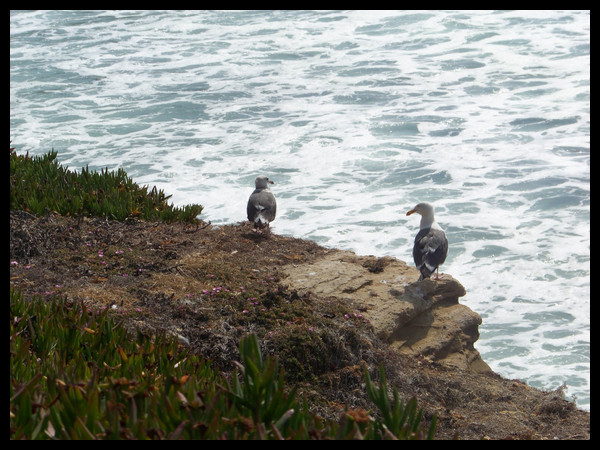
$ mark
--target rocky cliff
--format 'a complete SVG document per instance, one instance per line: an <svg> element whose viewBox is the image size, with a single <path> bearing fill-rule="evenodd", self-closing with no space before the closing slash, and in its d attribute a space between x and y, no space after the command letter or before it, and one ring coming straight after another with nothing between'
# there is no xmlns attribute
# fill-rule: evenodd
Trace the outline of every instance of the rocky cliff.
<svg viewBox="0 0 600 450"><path fill-rule="evenodd" d="M492 371L474 347L474 343L479 337L478 327L481 323L481 317L469 308L460 304L458 299L466 294L464 287L456 280L447 274L435 281L430 279L418 282L419 272L404 262L393 258L376 258L372 256L360 256L348 251L332 250L321 258L310 263L299 265L288 265L283 268L286 278L282 281L299 292L353 301L362 306L361 310L372 325L377 336L402 354L426 357L433 361L462 369L478 372Z"/></svg>
<svg viewBox="0 0 600 450"><path fill-rule="evenodd" d="M20 211L10 211L10 284L28 296L37 295L51 299L56 295L83 302L90 308L108 308L129 327L150 335L162 329L177 336L191 351L205 356L226 373L234 368L240 338L250 332L260 335L262 350L279 358L291 382L317 415L338 419L348 408L364 414L374 408L365 392L364 371L369 370L375 377L380 365L384 365L389 381L405 400L416 395L426 422L437 416L436 438L491 439L588 439L590 435L590 415L565 399L561 390L547 392L532 388L517 380L507 380L491 371L474 347L482 318L458 301L466 292L459 282L445 273L440 281L426 280L417 283L418 271L397 259L359 256L351 252L324 248L310 241L272 234L268 237L256 235L244 224L217 227L145 222L122 222L93 218L71 218L50 214L42 218Z"/></svg>

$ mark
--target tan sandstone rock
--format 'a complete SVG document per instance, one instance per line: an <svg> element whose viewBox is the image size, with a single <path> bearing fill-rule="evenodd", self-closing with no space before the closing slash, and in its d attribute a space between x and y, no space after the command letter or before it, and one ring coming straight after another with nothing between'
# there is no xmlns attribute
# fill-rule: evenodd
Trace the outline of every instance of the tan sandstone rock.
<svg viewBox="0 0 600 450"><path fill-rule="evenodd" d="M438 281L429 279L418 282L419 272L404 262L391 257L377 258L370 256L359 256L349 251L332 250L323 257L309 264L284 266L283 270L287 277L282 282L300 293L310 292L322 296L330 296L355 302L372 325L377 335L403 353L428 358L439 363L477 372L491 371L473 345L479 336L478 327L481 323L481 317L466 306L462 305L457 300L466 293L463 285L446 273Z"/></svg>

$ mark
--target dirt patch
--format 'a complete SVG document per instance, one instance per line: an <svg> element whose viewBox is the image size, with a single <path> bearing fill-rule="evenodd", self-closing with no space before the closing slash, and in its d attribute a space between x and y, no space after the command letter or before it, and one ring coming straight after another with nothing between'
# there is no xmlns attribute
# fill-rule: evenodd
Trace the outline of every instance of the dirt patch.
<svg viewBox="0 0 600 450"><path fill-rule="evenodd" d="M49 215L40 219L24 212L10 212L10 282L27 296L36 295L51 298L56 295L83 300L90 308L108 308L129 327L150 334L161 328L178 336L183 345L210 359L224 373L232 369L240 337L249 332L258 334L264 354L276 355L284 367L289 381L307 401L313 411L326 418L338 418L345 408L371 410L373 406L365 394L363 372L367 367L375 379L379 364L384 364L388 379L406 399L416 395L427 422L437 414L436 438L487 439L590 439L590 415L565 400L561 390L546 392L531 388L516 380L507 380L492 372L476 373L437 363L430 358L404 354L381 339L365 312L365 304L351 294L366 292L374 286L349 280L343 293L296 289L286 281L286 269L312 266L337 251L323 248L310 241L271 234L267 237L253 233L248 223L218 227L140 222L130 223ZM394 260L371 258L357 260L362 268L375 276L383 276L399 263Z"/></svg>

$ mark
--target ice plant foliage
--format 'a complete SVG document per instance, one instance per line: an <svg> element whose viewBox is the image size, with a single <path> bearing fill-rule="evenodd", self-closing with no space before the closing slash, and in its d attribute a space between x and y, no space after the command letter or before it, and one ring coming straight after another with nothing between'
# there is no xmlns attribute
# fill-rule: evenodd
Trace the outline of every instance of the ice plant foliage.
<svg viewBox="0 0 600 450"><path fill-rule="evenodd" d="M35 297L27 299L18 291L10 291L10 439L398 439L433 438L434 422L426 434L420 422L421 416L414 399L404 406L395 392L391 402L382 370L379 387L375 387L366 372L367 391L378 411L347 410L338 421L324 420L310 413L307 406L296 399L296 392L285 388L285 373L274 357L263 358L256 334L247 335L240 341L238 370L227 376L211 368L210 363L178 346L176 338L162 334L150 338L139 333L133 337L114 319L109 309L93 312L82 304L57 297L46 299Z"/></svg>
<svg viewBox="0 0 600 450"><path fill-rule="evenodd" d="M122 168L112 172L105 168L99 172L92 171L86 166L79 172L70 171L57 162L57 152L51 151L40 157L31 157L27 154L18 156L12 147L10 153L10 210L24 210L40 216L51 211L68 216L96 216L119 220L134 219L194 222L204 207L196 204L177 208L167 202L171 196L154 187L150 189L146 186L141 187L131 180Z"/></svg>

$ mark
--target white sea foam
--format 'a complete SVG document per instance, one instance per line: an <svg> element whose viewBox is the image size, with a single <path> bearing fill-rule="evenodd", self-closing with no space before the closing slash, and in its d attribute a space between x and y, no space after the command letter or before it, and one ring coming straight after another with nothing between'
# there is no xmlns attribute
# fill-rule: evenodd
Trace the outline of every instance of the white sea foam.
<svg viewBox="0 0 600 450"><path fill-rule="evenodd" d="M200 203L205 207L204 219L220 224L245 220L245 205L257 174L264 173L277 182L272 189L278 200L278 217L272 225L277 233L313 239L324 245L351 249L361 254L391 255L412 262L411 248L419 223L404 213L421 200L435 204L438 221L451 241L448 258L442 269L464 283L468 293L461 301L482 315L481 337L476 345L487 362L501 374L549 389L566 383L580 406L590 408L589 215L589 67L590 11L404 11L189 11L185 12L129 11L39 11L11 13L11 139L18 150L39 154L55 148L61 161L75 169L88 164L95 169L122 167L138 182L163 187L177 204Z"/></svg>

